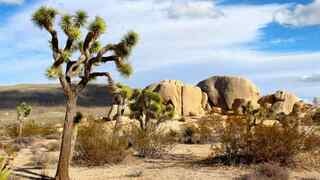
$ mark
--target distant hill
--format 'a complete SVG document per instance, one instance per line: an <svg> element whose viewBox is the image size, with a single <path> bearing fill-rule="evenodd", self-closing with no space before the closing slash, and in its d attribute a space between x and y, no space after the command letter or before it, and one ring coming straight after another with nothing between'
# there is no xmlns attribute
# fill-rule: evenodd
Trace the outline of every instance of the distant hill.
<svg viewBox="0 0 320 180"><path fill-rule="evenodd" d="M65 105L65 98L62 90L58 84L57 85L51 84L42 85L22 84L24 85L6 86L0 86L0 109L10 109L15 108L18 103L22 102L26 102L34 106L54 106ZM90 85L84 90L79 98L78 103L80 106L87 107L92 107L107 106L111 104L111 96L107 93L106 86L101 85L97 84Z"/></svg>

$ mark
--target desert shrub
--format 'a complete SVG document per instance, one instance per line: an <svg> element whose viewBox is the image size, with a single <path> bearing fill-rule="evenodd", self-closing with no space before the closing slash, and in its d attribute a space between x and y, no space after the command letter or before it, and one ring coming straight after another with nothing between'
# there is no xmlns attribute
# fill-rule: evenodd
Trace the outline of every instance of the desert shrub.
<svg viewBox="0 0 320 180"><path fill-rule="evenodd" d="M313 113L312 118L313 122L317 124L318 125L320 125L320 108L318 108L314 114Z"/></svg>
<svg viewBox="0 0 320 180"><path fill-rule="evenodd" d="M168 149L169 151L173 144L174 139L173 141L174 136L171 136L171 134L167 134L157 129L153 126L149 126L149 128L145 129L141 129L140 127L136 126L134 126L131 130L129 135L133 149L137 151L138 155L138 156L143 157L155 158L159 158L168 153Z"/></svg>
<svg viewBox="0 0 320 180"><path fill-rule="evenodd" d="M195 124L187 123L189 124L184 125L182 133L182 142L186 144L194 144L199 143L199 139L198 135L200 133L198 133L199 131L198 126L197 128Z"/></svg>
<svg viewBox="0 0 320 180"><path fill-rule="evenodd" d="M249 116L230 116L226 124L225 128L222 132L220 138L222 146L219 149L225 157L228 163L249 163L272 162L277 162L283 164L288 164L292 162L294 156L300 153L320 146L314 141L319 137L314 134L309 132L300 127L298 121L295 122L291 119L282 118L281 122L270 126L263 124L263 120L259 123L251 122L252 118Z"/></svg>
<svg viewBox="0 0 320 180"><path fill-rule="evenodd" d="M50 152L55 151L59 151L60 149L60 143L58 142L52 142L47 145L47 150Z"/></svg>
<svg viewBox="0 0 320 180"><path fill-rule="evenodd" d="M111 130L106 129L103 122L99 121L89 121L86 126L80 126L79 128L76 145L75 146L75 150L74 159L76 163L81 164L95 166L97 165L112 164L118 163L122 161L127 157L128 153L127 149L128 145L127 137L122 136L118 136L114 138Z"/></svg>
<svg viewBox="0 0 320 180"><path fill-rule="evenodd" d="M289 175L288 170L282 167L277 164L267 163L259 165L258 165L255 169L253 173L246 175L245 175L239 179L244 180L289 180Z"/></svg>
<svg viewBox="0 0 320 180"><path fill-rule="evenodd" d="M58 158L53 155L52 153L48 152L42 152L34 151L31 160L31 165L38 167L46 168L57 163L58 162Z"/></svg>
<svg viewBox="0 0 320 180"><path fill-rule="evenodd" d="M218 119L220 118L213 115L209 115L202 118L197 122L198 130L199 137L200 143L204 144L213 143L217 141L218 139L217 134L219 134L222 130L223 128L220 120Z"/></svg>
<svg viewBox="0 0 320 180"><path fill-rule="evenodd" d="M52 136L50 135L55 134L59 133L57 131L52 125L43 123L38 123L33 120L32 120L25 122L23 127L22 138L25 137L42 136L40 137ZM17 132L17 124L11 124L6 127L6 133L9 137L16 138L17 138L19 134Z"/></svg>

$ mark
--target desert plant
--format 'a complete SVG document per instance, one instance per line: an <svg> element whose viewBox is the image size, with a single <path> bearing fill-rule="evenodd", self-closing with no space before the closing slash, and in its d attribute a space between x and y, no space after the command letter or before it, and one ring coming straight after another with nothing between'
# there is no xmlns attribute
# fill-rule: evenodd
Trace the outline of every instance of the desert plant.
<svg viewBox="0 0 320 180"><path fill-rule="evenodd" d="M117 138L113 138L113 134L111 130L106 127L104 122L92 120L85 126L80 126L76 143L74 159L76 163L94 166L99 165L109 164L113 164L121 162L128 154L127 147L128 149L128 139L124 136L118 136Z"/></svg>
<svg viewBox="0 0 320 180"><path fill-rule="evenodd" d="M50 45L53 55L53 64L47 71L48 78L58 79L65 94L67 100L66 107L66 114L62 139L61 150L55 179L60 180L69 180L69 165L73 150L72 146L76 133L74 119L76 115L77 101L79 95L89 82L98 77L107 77L110 84L114 83L109 72L93 72L93 67L101 65L102 63L111 62L115 63L118 71L126 77L130 76L132 69L128 62L128 58L133 48L137 44L138 38L137 33L130 31L119 43L113 44L109 44L102 46L98 40L102 34L106 32L107 27L103 18L97 16L89 26L87 35L81 41L81 30L86 25L88 17L85 11L78 11L73 15L66 14L61 17L60 27L63 33L68 37L64 48L60 47L58 32L55 28L55 19L59 14L56 9L48 7L41 7L32 15L32 20L36 26L47 31L51 36ZM77 52L80 57L74 61L72 55Z"/></svg>
<svg viewBox="0 0 320 180"><path fill-rule="evenodd" d="M133 127L129 133L129 135L133 149L137 151L137 155L141 157L158 158L162 157L163 155L167 154L168 150L173 147L173 141L174 143L173 137L165 133L158 129L153 125L154 126L150 126L146 129L145 130L138 126L133 126Z"/></svg>
<svg viewBox="0 0 320 180"><path fill-rule="evenodd" d="M24 102L22 102L22 103L18 105L16 109L17 113L17 119L19 124L18 127L18 137L19 139L22 138L23 124L23 120L29 116L31 114L32 108L31 106Z"/></svg>
<svg viewBox="0 0 320 180"><path fill-rule="evenodd" d="M320 147L313 139L317 138L312 131L305 130L299 126L299 122L292 119L294 117L286 116L281 118L278 123L271 125L263 125L263 119L259 119L254 124L251 117L247 115L243 116L230 116L220 137L221 139L222 146L220 150L225 154L228 163L236 163L243 162L247 163L272 162L276 162L282 164L288 164L292 161L294 156L310 149Z"/></svg>
<svg viewBox="0 0 320 180"><path fill-rule="evenodd" d="M173 104L164 104L162 98L158 93L150 91L151 90L146 89L142 90L137 89L133 91L132 99L133 97L131 104L129 105L130 107L131 112L130 116L135 119L139 121L140 127L142 130L147 131L148 128L153 126L157 126L161 123L173 117L174 115L174 109L172 105ZM153 123L152 120L156 120Z"/></svg>
<svg viewBox="0 0 320 180"><path fill-rule="evenodd" d="M11 172L7 166L6 159L2 157L0 157L0 180L8 180L11 173Z"/></svg>

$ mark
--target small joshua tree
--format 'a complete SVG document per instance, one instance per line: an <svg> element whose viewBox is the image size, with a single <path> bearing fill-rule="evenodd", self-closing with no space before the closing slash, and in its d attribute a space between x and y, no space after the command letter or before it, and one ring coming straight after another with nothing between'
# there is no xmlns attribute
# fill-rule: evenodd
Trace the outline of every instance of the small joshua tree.
<svg viewBox="0 0 320 180"><path fill-rule="evenodd" d="M154 118L157 122L151 125L156 125L156 126L168 119L172 118L174 115L174 109L172 104L164 104L164 103L160 95L157 93L147 89L143 89L145 90L134 90L134 92L132 96L133 100L130 106L131 113L131 117L136 119L139 121L140 127L143 131L147 131L150 125L150 121Z"/></svg>
<svg viewBox="0 0 320 180"><path fill-rule="evenodd" d="M29 116L31 114L32 108L31 106L24 102L23 102L16 107L17 115L17 119L19 124L18 127L17 132L18 130L18 139L21 139L22 138L23 124L23 120Z"/></svg>
<svg viewBox="0 0 320 180"><path fill-rule="evenodd" d="M110 72L93 72L95 66L99 66L103 63L111 62L115 63L117 69L123 76L128 77L132 74L132 68L128 62L128 58L133 48L136 44L138 40L138 35L134 32L128 32L119 43L102 46L98 40L102 34L106 32L107 28L106 24L103 18L97 17L87 26L88 15L83 11L79 11L72 15L67 14L63 15L59 24L61 29L67 37L66 43L63 49L60 45L57 32L54 25L58 13L55 9L47 7L41 7L33 14L32 19L35 24L41 29L46 30L51 36L50 45L53 55L53 64L47 71L47 76L50 78L58 79L61 85L67 99L65 120L60 155L55 180L69 180L69 162L72 156L72 146L76 132L75 127L74 119L76 115L77 101L79 93L85 88L90 81L98 77L107 77L109 82L113 82ZM88 32L82 40L81 33L86 26ZM79 55L78 59L73 59L75 55Z"/></svg>

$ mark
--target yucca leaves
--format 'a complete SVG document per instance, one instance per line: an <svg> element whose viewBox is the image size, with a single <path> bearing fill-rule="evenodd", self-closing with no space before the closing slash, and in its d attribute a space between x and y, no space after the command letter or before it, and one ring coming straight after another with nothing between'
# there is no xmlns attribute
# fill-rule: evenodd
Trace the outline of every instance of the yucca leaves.
<svg viewBox="0 0 320 180"><path fill-rule="evenodd" d="M11 173L11 172L6 166L5 168L6 163L5 160L6 162L5 158L1 157L0 158L0 180L8 180Z"/></svg>
<svg viewBox="0 0 320 180"><path fill-rule="evenodd" d="M75 19L75 24L79 27L80 27L84 26L87 22L88 16L86 12L82 10L80 10L76 12Z"/></svg>
<svg viewBox="0 0 320 180"><path fill-rule="evenodd" d="M90 24L89 29L91 32L95 32L101 34L105 32L106 32L107 27L106 23L104 19L98 16L96 16L95 20Z"/></svg>
<svg viewBox="0 0 320 180"><path fill-rule="evenodd" d="M37 10L32 16L32 20L36 26L37 25L40 29L44 28L48 29L48 28L52 27L53 24L56 16L59 13L54 8L50 8L45 6L43 6Z"/></svg>
<svg viewBox="0 0 320 180"><path fill-rule="evenodd" d="M105 21L102 17L96 16L94 20L87 26L88 31L86 36L82 40L82 28L87 24L88 16L86 12L81 10L78 11L73 14L59 14L61 18L59 24L60 29L63 31L67 38L64 48L59 47L61 43L58 36L60 31L55 29L54 25L57 14L58 16L58 11L53 8L42 6L32 14L32 20L39 28L47 30L50 34L52 38L48 41L53 52L54 63L51 67L47 69L46 74L49 79L56 79L60 77L65 77L68 82L74 83L77 81L72 81L72 78L77 77L81 79L78 82L79 87L83 88L93 78L89 77L93 70L93 67L107 62L111 62L115 63L117 70L122 76L126 78L130 77L134 70L128 60L133 48L137 43L139 39L137 32L130 31L123 37L119 43L103 45L98 40L101 34L105 33L107 30L107 25ZM78 59L71 59L77 51L81 54ZM88 67L85 74L84 67ZM65 71L61 69L65 67Z"/></svg>

